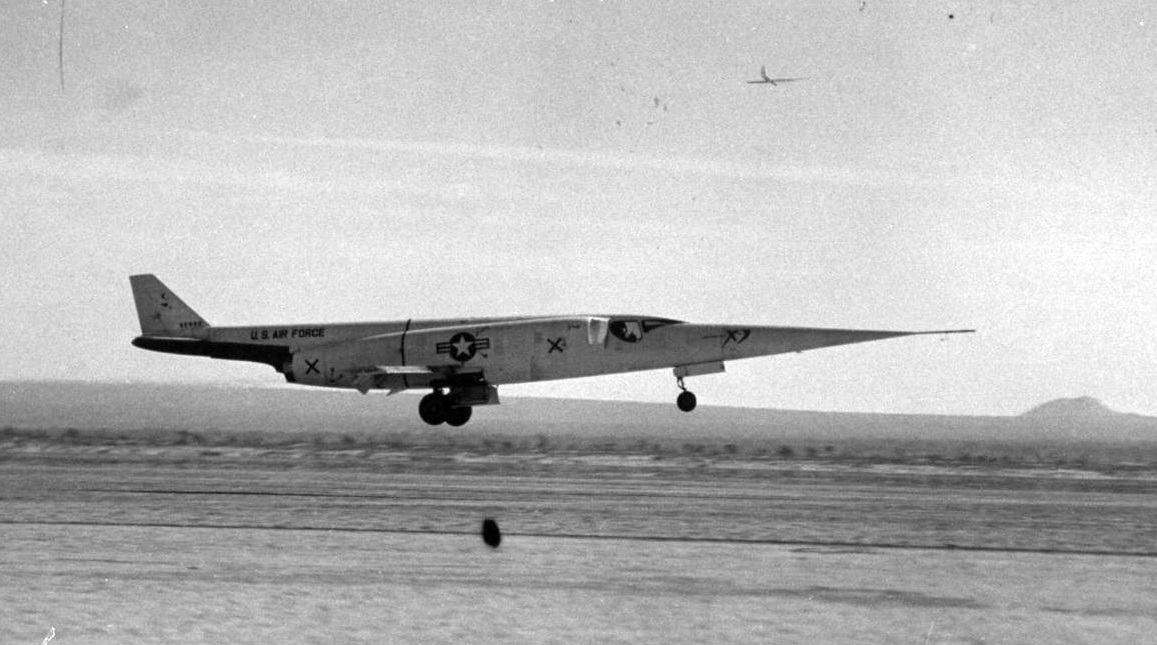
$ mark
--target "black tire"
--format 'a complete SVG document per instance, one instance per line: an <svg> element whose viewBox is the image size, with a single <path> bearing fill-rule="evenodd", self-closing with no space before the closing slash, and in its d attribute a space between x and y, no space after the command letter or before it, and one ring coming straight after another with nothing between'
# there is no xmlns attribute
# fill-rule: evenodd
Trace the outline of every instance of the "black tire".
<svg viewBox="0 0 1157 645"><path fill-rule="evenodd" d="M468 422L472 415L472 407L468 406L449 408L445 414L445 421L449 426L459 427Z"/></svg>
<svg viewBox="0 0 1157 645"><path fill-rule="evenodd" d="M447 421L447 408L444 396L438 393L431 393L424 396L420 401L418 410L420 418L429 425L435 426Z"/></svg>
<svg viewBox="0 0 1157 645"><path fill-rule="evenodd" d="M691 391L683 391L677 398L676 403L679 409L684 412L689 412L696 408L697 401L696 397Z"/></svg>

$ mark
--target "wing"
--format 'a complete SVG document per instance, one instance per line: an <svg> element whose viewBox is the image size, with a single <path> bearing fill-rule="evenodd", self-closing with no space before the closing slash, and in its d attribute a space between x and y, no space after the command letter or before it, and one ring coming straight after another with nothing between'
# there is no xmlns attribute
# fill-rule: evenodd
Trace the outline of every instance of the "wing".
<svg viewBox="0 0 1157 645"><path fill-rule="evenodd" d="M770 83L771 81L766 72L766 67L761 65L760 74L761 79L757 80L751 80L745 82L748 84L763 84Z"/></svg>
<svg viewBox="0 0 1157 645"><path fill-rule="evenodd" d="M768 82L774 85L780 83L792 82L797 81L806 80L807 77L788 77L786 78L780 78L768 79L767 83Z"/></svg>

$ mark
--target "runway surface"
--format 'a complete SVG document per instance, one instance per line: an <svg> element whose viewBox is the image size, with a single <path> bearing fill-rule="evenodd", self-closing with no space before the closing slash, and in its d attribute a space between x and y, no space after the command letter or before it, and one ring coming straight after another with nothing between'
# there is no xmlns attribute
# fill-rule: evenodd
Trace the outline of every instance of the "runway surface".
<svg viewBox="0 0 1157 645"><path fill-rule="evenodd" d="M1157 634L1157 482L1143 474L981 470L641 459L600 455L488 457L355 451L48 448L5 450L0 465L0 643L40 643L53 632L53 643L299 642L303 643L458 642L1147 643ZM477 534L483 517L497 518L505 537L499 549L488 548Z"/></svg>

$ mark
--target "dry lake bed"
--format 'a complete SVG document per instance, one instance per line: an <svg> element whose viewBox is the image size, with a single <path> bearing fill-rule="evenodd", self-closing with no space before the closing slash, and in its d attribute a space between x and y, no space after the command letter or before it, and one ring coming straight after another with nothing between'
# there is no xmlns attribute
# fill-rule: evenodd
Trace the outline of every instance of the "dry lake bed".
<svg viewBox="0 0 1157 645"><path fill-rule="evenodd" d="M655 459L592 454L488 455L293 449L23 445L0 449L0 643L76 643L698 643L1157 643L1157 480L1148 474L1055 470ZM483 543L478 530L487 517L497 520L504 538L496 550Z"/></svg>

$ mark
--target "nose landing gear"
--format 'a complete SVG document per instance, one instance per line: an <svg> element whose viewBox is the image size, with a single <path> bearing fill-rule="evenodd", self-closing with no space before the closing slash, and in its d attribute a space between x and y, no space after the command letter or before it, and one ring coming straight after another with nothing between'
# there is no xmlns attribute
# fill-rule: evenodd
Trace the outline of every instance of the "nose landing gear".
<svg viewBox="0 0 1157 645"><path fill-rule="evenodd" d="M685 388L683 377L677 377L677 385L682 391L678 396L676 400L677 407L684 412L690 412L696 407L697 401L695 394Z"/></svg>
<svg viewBox="0 0 1157 645"><path fill-rule="evenodd" d="M696 406L696 396L691 392L687 390L684 384L684 377L720 373L724 371L724 364L721 360L712 362L696 363L675 366L673 371L679 388L682 392L678 396L676 402L679 409L684 412L691 412Z"/></svg>

